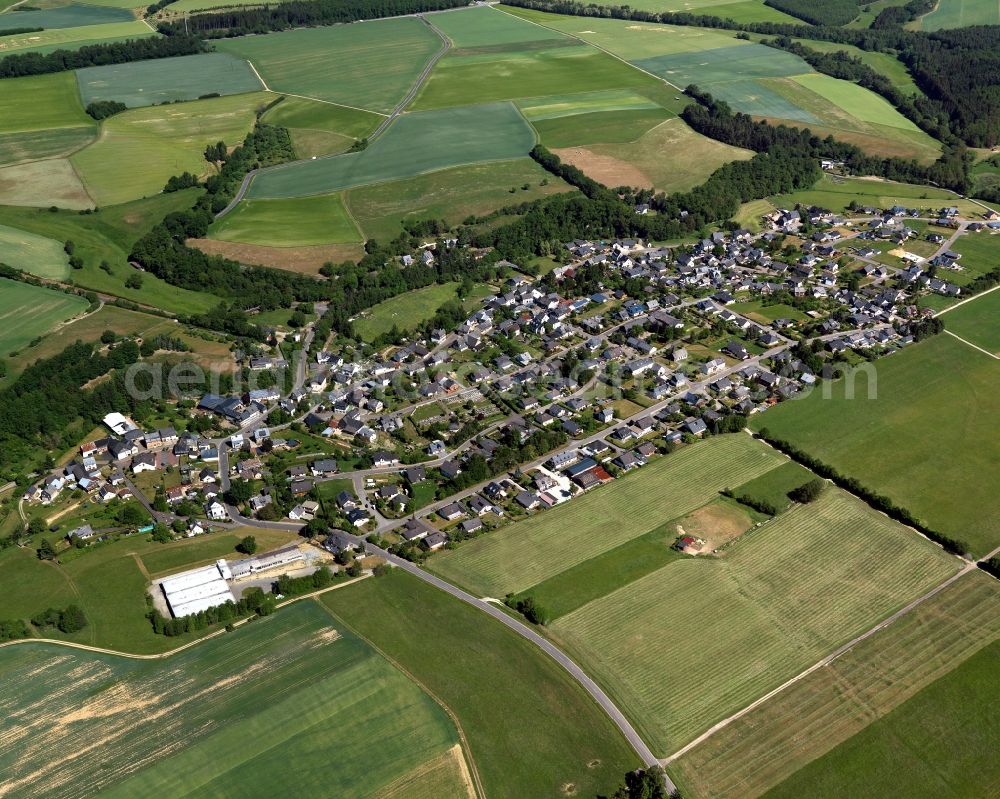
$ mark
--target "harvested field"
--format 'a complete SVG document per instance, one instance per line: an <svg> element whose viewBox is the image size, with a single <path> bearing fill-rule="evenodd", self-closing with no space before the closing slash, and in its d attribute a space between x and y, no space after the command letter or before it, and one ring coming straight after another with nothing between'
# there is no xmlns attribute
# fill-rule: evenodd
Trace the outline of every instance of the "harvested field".
<svg viewBox="0 0 1000 799"><path fill-rule="evenodd" d="M350 244L291 247L273 247L205 239L192 239L187 243L207 253L221 255L244 264L255 264L307 274L319 274L319 268L326 262L338 263L346 260L357 260L363 256L363 248L360 244Z"/></svg>

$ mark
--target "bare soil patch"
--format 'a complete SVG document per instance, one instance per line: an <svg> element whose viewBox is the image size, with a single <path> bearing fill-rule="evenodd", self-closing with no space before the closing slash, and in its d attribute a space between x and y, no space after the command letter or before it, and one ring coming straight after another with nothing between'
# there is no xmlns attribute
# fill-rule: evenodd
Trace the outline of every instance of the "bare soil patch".
<svg viewBox="0 0 1000 799"><path fill-rule="evenodd" d="M651 178L632 164L611 156L597 153L589 149L580 147L553 149L562 160L580 169L591 178L607 186L628 186L653 189L654 185Z"/></svg>
<svg viewBox="0 0 1000 799"><path fill-rule="evenodd" d="M322 245L294 247L275 247L202 239L189 239L187 243L210 255L219 255L245 264L258 265L282 269L298 273L318 275L320 266L328 262L338 263L348 260L357 260L363 256L364 250L361 244Z"/></svg>

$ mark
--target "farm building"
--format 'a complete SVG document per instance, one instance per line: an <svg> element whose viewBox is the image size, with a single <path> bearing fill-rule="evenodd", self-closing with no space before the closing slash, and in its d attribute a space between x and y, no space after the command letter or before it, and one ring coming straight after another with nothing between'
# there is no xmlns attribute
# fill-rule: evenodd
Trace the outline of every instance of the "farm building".
<svg viewBox="0 0 1000 799"><path fill-rule="evenodd" d="M173 616L177 618L194 614L212 607L224 604L235 599L227 584L225 571L216 564L184 572L165 579L159 583Z"/></svg>
<svg viewBox="0 0 1000 799"><path fill-rule="evenodd" d="M304 556L297 546L291 545L275 551L228 563L227 566L233 579L237 579L268 570L304 560Z"/></svg>

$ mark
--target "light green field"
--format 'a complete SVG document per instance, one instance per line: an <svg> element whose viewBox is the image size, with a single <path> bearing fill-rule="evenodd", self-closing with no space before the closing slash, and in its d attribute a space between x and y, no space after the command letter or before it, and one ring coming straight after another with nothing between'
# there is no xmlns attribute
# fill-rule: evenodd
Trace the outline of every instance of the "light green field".
<svg viewBox="0 0 1000 799"><path fill-rule="evenodd" d="M740 3L729 0L635 0L627 3L615 3L615 5L627 5L635 9L656 12L683 12L716 16L731 19L739 23L764 22L803 24L801 21L785 13L767 6L760 0L744 0Z"/></svg>
<svg viewBox="0 0 1000 799"><path fill-rule="evenodd" d="M946 270L941 270L947 279L960 285L965 285L981 274L997 269L1000 264L1000 235L983 232L963 234L956 240L951 248L962 255L960 263L963 268L961 272L953 272Z"/></svg>
<svg viewBox="0 0 1000 799"><path fill-rule="evenodd" d="M798 506L741 539L720 558L705 556L679 560L557 620L549 629L619 702L658 755L665 755L792 676L957 570L957 561L917 535L835 488L829 488L810 506Z"/></svg>
<svg viewBox="0 0 1000 799"><path fill-rule="evenodd" d="M875 795L928 796L933 794L975 798L992 794L1000 781L1000 766L995 758L983 757L983 753L994 752L1000 747L1000 733L993 707L1000 670L1000 643L994 642L849 740L807 766L766 795L774 799L800 797L803 791L818 799L848 796L862 789Z"/></svg>
<svg viewBox="0 0 1000 799"><path fill-rule="evenodd" d="M214 296L172 286L148 273L144 275L141 289L126 288L124 283L134 271L128 264L127 257L134 243L169 213L191 207L199 191L193 189L154 197L119 206L105 207L92 214L84 215L70 211L51 212L32 208L0 206L0 224L27 231L62 242L73 240L76 246L75 254L84 260L84 268L73 272L72 277L76 284L84 288L108 293L174 313L185 314L199 313L215 306L219 300ZM99 268L105 259L111 265L111 275Z"/></svg>
<svg viewBox="0 0 1000 799"><path fill-rule="evenodd" d="M216 48L251 61L271 90L298 94L380 112L389 112L406 95L429 60L443 46L440 38L416 18L409 17L345 25L313 28L217 41Z"/></svg>
<svg viewBox="0 0 1000 799"><path fill-rule="evenodd" d="M33 234L22 230L0 225L0 262L43 278L61 280L69 276L68 256L64 250L63 243L50 238Z"/></svg>
<svg viewBox="0 0 1000 799"><path fill-rule="evenodd" d="M463 544L457 549L436 554L429 562L429 569L481 596L503 597L509 592L520 592L614 547L619 546L697 508L716 497L721 489L761 474L779 465L784 458L744 434L711 438L678 451L604 487L562 505Z"/></svg>
<svg viewBox="0 0 1000 799"><path fill-rule="evenodd" d="M926 31L982 25L993 25L1000 24L1000 5L990 0L940 0L934 10L919 20L919 29Z"/></svg>
<svg viewBox="0 0 1000 799"><path fill-rule="evenodd" d="M47 29L42 31L4 36L0 38L0 57L12 54L33 51L37 48L75 49L84 44L102 42L107 39L144 38L154 34L147 25L139 20L76 27ZM6 22L6 15L0 18L0 23Z"/></svg>
<svg viewBox="0 0 1000 799"><path fill-rule="evenodd" d="M748 496L760 501L770 502L779 512L785 509L792 503L787 493L813 479L816 476L804 467L790 460L776 468L754 479L733 488L733 493L738 496Z"/></svg>
<svg viewBox="0 0 1000 799"><path fill-rule="evenodd" d="M447 706L456 715L487 797L558 799L567 795L564 786L572 785L577 797L609 796L622 779L623 773L638 766L638 758L609 719L560 666L534 646L482 612L396 568L388 575L325 594L322 600L349 629L361 634ZM426 799L451 799L457 794L446 792Z"/></svg>
<svg viewBox="0 0 1000 799"><path fill-rule="evenodd" d="M627 89L612 89L586 93L566 94L520 100L516 104L529 122L534 123L541 121L604 112L625 112L645 110L662 110L659 105L647 97Z"/></svg>
<svg viewBox="0 0 1000 799"><path fill-rule="evenodd" d="M541 142L551 149L578 146L621 144L636 142L666 121L674 118L671 113L661 108L645 110L585 113L573 116L564 116L533 121L532 125L538 134Z"/></svg>
<svg viewBox="0 0 1000 799"><path fill-rule="evenodd" d="M875 179L843 178L824 175L812 188L786 195L779 195L772 198L772 202L778 207L793 207L795 203L818 206L837 212L844 211L853 200L861 205L870 205L881 208L895 205L936 211L943 206L957 206L962 213L971 212L974 206L971 202L959 200L950 192L930 186L897 183Z"/></svg>
<svg viewBox="0 0 1000 799"><path fill-rule="evenodd" d="M296 246L358 242L362 240L361 234L345 208L339 194L290 199L272 200L244 200L232 211L213 225L209 232L209 238L271 246Z"/></svg>
<svg viewBox="0 0 1000 799"><path fill-rule="evenodd" d="M395 325L401 330L412 329L433 317L439 308L447 302L456 298L457 283L436 284L409 292L378 304L366 311L364 316L357 319L354 324L355 330L362 339L370 341L387 332Z"/></svg>
<svg viewBox="0 0 1000 799"><path fill-rule="evenodd" d="M430 21L452 41L454 47L459 49L474 48L562 39L561 35L496 10L490 6L452 11L431 16Z"/></svg>
<svg viewBox="0 0 1000 799"><path fill-rule="evenodd" d="M144 25L142 29L125 36L107 36L99 38L82 38L66 44L54 43L33 46L21 49L20 53L30 52L43 55L59 50L69 50L76 51L85 46L97 44L108 44L131 40L148 38L159 35ZM130 4L133 0L128 0ZM93 30L88 32L92 34Z"/></svg>
<svg viewBox="0 0 1000 799"><path fill-rule="evenodd" d="M448 54L439 61L418 94L413 107L421 110L504 100L550 96L555 88L564 93L604 91L653 85L654 80L620 61L587 46L575 45L543 49L493 52L477 55Z"/></svg>
<svg viewBox="0 0 1000 799"><path fill-rule="evenodd" d="M440 218L449 224L458 224L470 215L485 215L511 204L531 201L551 194L575 191L571 186L547 172L529 157L514 160L457 167L407 179L351 189L345 193L346 204L367 238L387 240L399 235L404 222Z"/></svg>
<svg viewBox="0 0 1000 799"><path fill-rule="evenodd" d="M67 157L16 164L0 168L0 205L27 206L39 208L55 206L59 208L78 210L93 208L94 202Z"/></svg>
<svg viewBox="0 0 1000 799"><path fill-rule="evenodd" d="M85 114L72 73L64 72L54 74L4 80L0 100L0 166L59 155L77 149L93 139L96 132L95 121ZM16 190L2 201L9 202L32 192L31 187L12 187Z"/></svg>
<svg viewBox="0 0 1000 799"><path fill-rule="evenodd" d="M717 142L694 131L678 118L671 118L645 133L637 141L618 144L599 144L586 147L572 147L553 150L563 161L573 164L598 181L612 187L623 185L652 189L665 192L684 191L702 183L709 175L725 163L735 160L747 160L753 157L753 152Z"/></svg>
<svg viewBox="0 0 1000 799"><path fill-rule="evenodd" d="M410 177L450 167L479 162L506 160L526 155L534 144L534 133L516 109L509 102L402 115L365 151L268 169L258 174L252 182L248 195L252 198L276 198L329 193L351 187Z"/></svg>
<svg viewBox="0 0 1000 799"><path fill-rule="evenodd" d="M745 302L737 302L732 307L734 311L758 322L769 323L782 318L798 321L807 321L809 317L804 312L793 306L784 304L766 304L761 300L754 300Z"/></svg>
<svg viewBox="0 0 1000 799"><path fill-rule="evenodd" d="M967 543L972 552L981 555L1000 544L1000 501L994 488L1000 462L1000 440L990 432L1000 410L1000 363L945 333L876 363L877 398L870 399L863 373L854 387L855 399L846 399L851 382L842 380L832 384L832 399L825 399L818 390L803 400L786 402L753 419L752 428L767 428L772 435L789 441L871 489L889 496L931 527Z"/></svg>
<svg viewBox="0 0 1000 799"><path fill-rule="evenodd" d="M201 54L86 68L75 71L84 105L99 100L116 100L132 108L169 102L193 100L208 94L228 95L259 91L262 87L254 72L247 63L223 51Z"/></svg>
<svg viewBox="0 0 1000 799"><path fill-rule="evenodd" d="M900 114L883 98L848 81L839 80L828 75L816 73L795 76L794 80L817 94L834 105L850 111L851 115L864 122L884 125L908 131L919 131L914 123Z"/></svg>
<svg viewBox="0 0 1000 799"><path fill-rule="evenodd" d="M23 347L35 338L46 333L56 325L84 311L88 304L83 298L44 288L34 286L0 277L0 347L0 354L6 355Z"/></svg>
<svg viewBox="0 0 1000 799"><path fill-rule="evenodd" d="M204 159L204 146L221 140L232 146L241 142L255 122L255 111L267 103L267 94L254 93L128 110L104 121L99 138L95 143L74 154L70 159L88 191L99 206L118 204L159 193L169 177L187 171L197 175L203 175L215 170Z"/></svg>
<svg viewBox="0 0 1000 799"><path fill-rule="evenodd" d="M5 6L5 13L0 16L0 28L6 29L35 27L49 30L68 29L86 26L93 27L110 23L134 21L135 17L129 10L74 2L48 3L44 1L38 5L26 9L24 3L15 7Z"/></svg>
<svg viewBox="0 0 1000 799"><path fill-rule="evenodd" d="M0 166L13 165L35 160L44 160L67 154L84 147L95 139L96 127L73 127L0 134Z"/></svg>
<svg viewBox="0 0 1000 799"><path fill-rule="evenodd" d="M301 159L333 154L347 150L354 142L367 136L376 129L383 118L376 114L322 102L287 96L283 101L268 111L263 118L268 123L288 128L297 154Z"/></svg>
<svg viewBox="0 0 1000 799"><path fill-rule="evenodd" d="M852 45L809 39L797 38L793 40L802 44L810 49L827 53L842 51L858 58L866 64L890 79L897 89L915 94L921 93L906 67L900 60L891 54L873 51L866 51Z"/></svg>
<svg viewBox="0 0 1000 799"><path fill-rule="evenodd" d="M0 702L11 733L0 759L5 784L29 795L66 798L99 791L106 797L132 797L154 793L165 798L189 796L192 789L205 795L265 795L288 791L303 795L333 794L369 797L428 760L433 760L456 745L458 737L445 711L387 661L336 622L315 602L305 601L163 661L136 661L39 644L20 645L0 651L0 669L4 686ZM73 757L80 734L86 736L92 757ZM330 739L337 738L338 757L330 758ZM377 747L378 758L368 756Z"/></svg>
<svg viewBox="0 0 1000 799"><path fill-rule="evenodd" d="M824 668L815 671L706 740L675 762L670 770L686 795L699 799L743 799L760 795L842 742L849 741L879 717L884 716L926 686L950 673L984 646L1000 638L1000 585L979 571L963 577ZM893 757L881 761L887 769ZM892 789L884 795L898 795Z"/></svg>

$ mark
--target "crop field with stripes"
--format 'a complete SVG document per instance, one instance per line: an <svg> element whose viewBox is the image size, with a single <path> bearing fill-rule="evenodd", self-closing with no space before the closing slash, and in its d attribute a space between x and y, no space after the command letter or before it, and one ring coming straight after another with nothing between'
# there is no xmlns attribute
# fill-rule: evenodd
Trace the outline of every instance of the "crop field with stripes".
<svg viewBox="0 0 1000 799"><path fill-rule="evenodd" d="M21 797L152 796L168 799L192 796L302 795L373 796L456 746L457 734L446 713L396 668L336 622L317 602L305 601L163 660L135 660L41 644L26 644L0 649L0 710L7 723L0 735L0 794Z"/></svg>
<svg viewBox="0 0 1000 799"><path fill-rule="evenodd" d="M959 579L917 608L822 669L817 670L704 741L674 762L670 770L683 787L685 796L721 799L746 799L763 794L808 763L846 741L935 680L943 677L986 645L1000 639L1000 583L979 571Z"/></svg>
<svg viewBox="0 0 1000 799"><path fill-rule="evenodd" d="M666 756L730 714L742 708L957 571L958 560L837 488L828 487L820 499L808 506L797 506L744 536L719 558L701 557L678 560L557 620L549 627L552 636L562 643L604 686L634 722L658 755Z"/></svg>
<svg viewBox="0 0 1000 799"><path fill-rule="evenodd" d="M573 501L464 544L456 550L440 553L429 561L430 570L481 595L502 597L509 592L518 593L609 549L640 536L714 499L720 490L745 482L783 463L785 458L744 434L711 438L673 453L612 484L593 491Z"/></svg>

